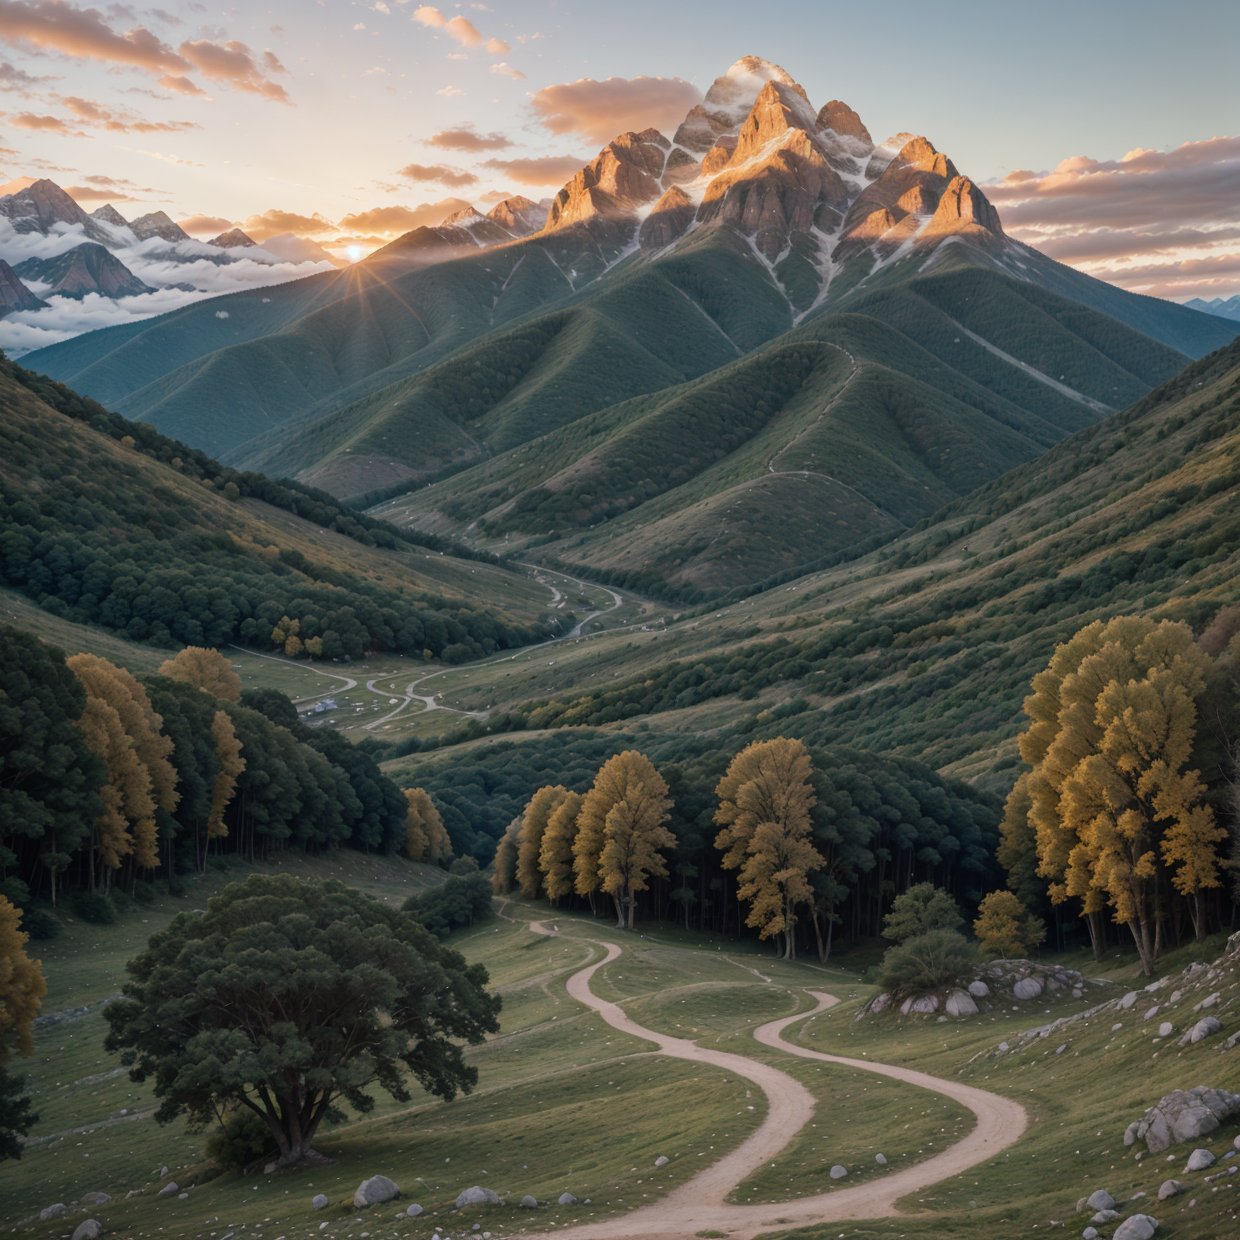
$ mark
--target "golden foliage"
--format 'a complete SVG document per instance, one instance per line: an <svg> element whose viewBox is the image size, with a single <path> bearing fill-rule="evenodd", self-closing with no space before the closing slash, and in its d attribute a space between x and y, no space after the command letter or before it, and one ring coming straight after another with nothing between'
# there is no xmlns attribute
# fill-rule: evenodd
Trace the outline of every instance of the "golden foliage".
<svg viewBox="0 0 1240 1240"><path fill-rule="evenodd" d="M212 781L211 800L206 830L208 839L225 837L229 833L223 817L234 796L239 777L245 770L247 765L242 753L241 743L230 718L223 710L217 710L212 717L212 735L217 761L217 769Z"/></svg>
<svg viewBox="0 0 1240 1240"><path fill-rule="evenodd" d="M242 694L242 682L229 660L216 649L188 646L171 659L165 661L159 668L159 674L169 679L189 684L219 699L232 702L239 702Z"/></svg>
<svg viewBox="0 0 1240 1240"><path fill-rule="evenodd" d="M543 892L542 876L539 861L543 838L550 816L569 794L569 790L561 785L541 787L534 793L523 812L517 835L517 854L516 877L521 894L528 898L538 898Z"/></svg>
<svg viewBox="0 0 1240 1240"><path fill-rule="evenodd" d="M18 1053L29 1056L33 1048L32 1036L34 1022L46 992L46 985L39 962L28 957L24 949L28 936L20 929L18 909L4 897L0 895L0 1065L11 1056L11 1043L15 1040Z"/></svg>
<svg viewBox="0 0 1240 1240"><path fill-rule="evenodd" d="M553 902L572 893L574 889L573 874L573 843L577 833L579 815L583 797L576 792L569 792L557 805L548 819L539 850L539 865L545 897Z"/></svg>
<svg viewBox="0 0 1240 1240"><path fill-rule="evenodd" d="M452 846L438 810L429 794L423 788L411 788L404 791L407 804L406 819L406 854L410 859L437 864L451 860L453 853Z"/></svg>

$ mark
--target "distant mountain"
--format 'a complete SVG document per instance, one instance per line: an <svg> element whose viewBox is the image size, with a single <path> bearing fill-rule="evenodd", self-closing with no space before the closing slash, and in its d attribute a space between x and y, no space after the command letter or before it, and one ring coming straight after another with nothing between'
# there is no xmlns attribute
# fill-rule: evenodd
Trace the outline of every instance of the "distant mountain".
<svg viewBox="0 0 1240 1240"><path fill-rule="evenodd" d="M209 240L206 244L222 248L246 248L253 247L258 244L239 228L234 227Z"/></svg>
<svg viewBox="0 0 1240 1240"><path fill-rule="evenodd" d="M52 258L31 258L19 264L14 270L24 278L51 285L50 294L80 299L91 292L109 298L127 297L153 292L153 288L142 281L105 247L95 243L85 243Z"/></svg>
<svg viewBox="0 0 1240 1240"><path fill-rule="evenodd" d="M281 260L294 263L306 262L311 263L327 262L337 266L344 265L342 261L315 241L289 233L285 233L264 240L258 243L263 250Z"/></svg>
<svg viewBox="0 0 1240 1240"><path fill-rule="evenodd" d="M1011 239L981 188L926 138L904 133L876 144L861 118L841 100L818 107L781 67L748 56L723 73L670 139L654 129L617 136L559 190L537 231L517 235L542 213L529 204L463 211L436 227L414 229L339 277L317 275L258 300L245 293L71 341L33 355L30 363L236 464L291 474L352 500L385 498L391 518L663 592L707 597L894 537L945 504L1131 402L1239 330L1221 318L1104 285Z"/></svg>
<svg viewBox="0 0 1240 1240"><path fill-rule="evenodd" d="M30 291L22 282L13 268L0 258L0 317L14 311L27 310L38 310L47 304Z"/></svg>
<svg viewBox="0 0 1240 1240"><path fill-rule="evenodd" d="M111 204L105 204L90 213L93 218L117 228L124 229L129 228L129 221Z"/></svg>
<svg viewBox="0 0 1240 1240"><path fill-rule="evenodd" d="M79 225L88 239L107 244L113 236L80 207L72 197L52 181L44 178L35 180L11 193L0 197L0 215L7 219L17 233L48 233L57 225Z"/></svg>
<svg viewBox="0 0 1240 1240"><path fill-rule="evenodd" d="M141 216L129 222L129 227L140 240L148 240L155 237L171 242L188 241L193 239L162 210Z"/></svg>
<svg viewBox="0 0 1240 1240"><path fill-rule="evenodd" d="M1194 298L1185 303L1186 307L1235 321L1240 321L1240 294L1226 299L1219 297L1208 300Z"/></svg>

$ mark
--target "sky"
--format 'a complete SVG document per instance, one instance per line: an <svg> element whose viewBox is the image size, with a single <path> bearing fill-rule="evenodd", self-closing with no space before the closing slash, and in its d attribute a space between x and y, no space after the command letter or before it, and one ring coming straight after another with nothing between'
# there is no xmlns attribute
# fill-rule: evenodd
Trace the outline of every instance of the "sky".
<svg viewBox="0 0 1240 1240"><path fill-rule="evenodd" d="M896 0L877 6L831 0L739 2L524 0L428 5L411 0L285 0L242 6L181 2L87 5L71 0L0 0L0 179L48 175L90 209L110 200L128 217L163 208L201 238L238 223L258 239L293 230L354 258L417 224L435 223L467 202L486 207L508 193L547 198L615 133L653 123L668 133L718 74L745 53L778 62L803 84L815 106L836 97L856 108L876 139L901 131L925 134L992 197L1009 232L1060 259L1131 289L1179 299L1240 294L1240 5L1233 0L1128 1L1084 0L939 8Z"/></svg>

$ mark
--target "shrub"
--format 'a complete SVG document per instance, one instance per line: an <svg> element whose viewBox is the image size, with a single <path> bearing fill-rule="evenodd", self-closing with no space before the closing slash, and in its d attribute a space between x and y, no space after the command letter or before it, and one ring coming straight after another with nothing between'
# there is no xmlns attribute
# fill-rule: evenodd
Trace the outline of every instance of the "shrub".
<svg viewBox="0 0 1240 1240"><path fill-rule="evenodd" d="M73 908L78 917L91 924L102 925L114 924L118 915L116 905L108 894L98 891L84 891L74 897Z"/></svg>
<svg viewBox="0 0 1240 1240"><path fill-rule="evenodd" d="M32 940L41 941L49 941L58 937L62 929L62 924L53 911L43 906L33 906L24 910L22 917L21 928L28 933Z"/></svg>
<svg viewBox="0 0 1240 1240"><path fill-rule="evenodd" d="M903 943L912 938L937 930L957 931L963 924L963 917L956 903L949 893L928 883L921 883L913 886L894 900L890 911L883 921L883 937L896 944Z"/></svg>
<svg viewBox="0 0 1240 1240"><path fill-rule="evenodd" d="M879 976L879 984L898 998L958 987L971 978L977 965L976 949L954 930L937 929L910 938L901 944L888 950L884 957Z"/></svg>
<svg viewBox="0 0 1240 1240"><path fill-rule="evenodd" d="M254 1112L247 1110L239 1110L230 1116L207 1137L206 1150L208 1157L219 1166L229 1169L243 1170L257 1160L275 1151L272 1136L265 1123Z"/></svg>

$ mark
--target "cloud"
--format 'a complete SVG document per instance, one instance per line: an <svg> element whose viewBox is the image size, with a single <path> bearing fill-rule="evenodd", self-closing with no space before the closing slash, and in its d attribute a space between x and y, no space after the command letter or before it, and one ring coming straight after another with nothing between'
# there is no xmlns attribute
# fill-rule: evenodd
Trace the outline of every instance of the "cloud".
<svg viewBox="0 0 1240 1240"><path fill-rule="evenodd" d="M586 161L580 157L565 155L563 156L521 157L509 159L490 159L483 162L483 166L501 171L519 184L525 186L559 186L576 174Z"/></svg>
<svg viewBox="0 0 1240 1240"><path fill-rule="evenodd" d="M14 127L34 132L55 133L64 136L83 137L87 136L84 132L71 128L69 124L61 118L45 114L37 114L29 112L22 112L10 117L9 121Z"/></svg>
<svg viewBox="0 0 1240 1240"><path fill-rule="evenodd" d="M397 174L415 182L436 182L457 188L477 183L478 177L465 170L453 168L446 165L425 165L412 163L399 170Z"/></svg>
<svg viewBox="0 0 1240 1240"><path fill-rule="evenodd" d="M486 50L493 55L507 55L511 49L510 44L501 39L494 37L490 37L486 43Z"/></svg>
<svg viewBox="0 0 1240 1240"><path fill-rule="evenodd" d="M126 179L97 174L83 177L84 183L79 185L65 185L65 191L80 204L99 202L134 202L143 201L137 195L158 195L162 192L152 187L142 187Z"/></svg>
<svg viewBox="0 0 1240 1240"><path fill-rule="evenodd" d="M669 131L674 130L689 109L702 99L699 89L682 78L640 76L630 79L611 77L601 81L588 78L547 86L535 93L530 102L542 123L555 134L577 133L602 145L620 133L631 130L638 131L651 127Z"/></svg>
<svg viewBox="0 0 1240 1240"><path fill-rule="evenodd" d="M441 131L426 139L426 144L443 149L476 152L506 149L512 145L511 140L501 133L479 133L469 124Z"/></svg>
<svg viewBox="0 0 1240 1240"><path fill-rule="evenodd" d="M461 15L448 19L438 7L430 5L420 5L412 14L413 20L428 28L442 30L458 43L466 47L475 47L483 42L483 36L474 24Z"/></svg>
<svg viewBox="0 0 1240 1240"><path fill-rule="evenodd" d="M156 122L147 121L128 109L112 109L77 96L61 96L60 101L78 122L116 132L152 133L157 132L177 132L200 127L194 123L182 121Z"/></svg>
<svg viewBox="0 0 1240 1240"><path fill-rule="evenodd" d="M447 97L459 96L464 94L464 91L459 87L450 84L436 91L436 95Z"/></svg>
<svg viewBox="0 0 1240 1240"><path fill-rule="evenodd" d="M379 207L348 215L340 220L339 227L344 231L374 234L381 238L388 239L422 226L435 226L441 223L445 217L470 205L464 200L457 198L447 198L437 202L419 204L415 207L396 205Z"/></svg>
<svg viewBox="0 0 1240 1240"><path fill-rule="evenodd" d="M493 74L507 76L516 80L523 80L526 76L524 73L505 62L499 62L491 65L489 70Z"/></svg>
<svg viewBox="0 0 1240 1240"><path fill-rule="evenodd" d="M1234 271L1240 259L1240 229L1236 225L1236 186L1240 184L1240 136L1226 136L1186 143L1166 152L1140 147L1113 161L1079 155L1068 157L1047 173L1020 169L984 189L1000 211L1007 232L1057 259L1129 289L1167 297L1234 291L1240 286Z"/></svg>
<svg viewBox="0 0 1240 1240"><path fill-rule="evenodd" d="M0 41L73 57L134 68L160 75L160 84L184 94L202 93L185 75L194 68L213 80L280 102L290 102L284 88L270 79L266 74L285 71L273 54L265 52L262 68L246 44L233 40L220 43L207 39L184 41L175 49L146 27L138 26L120 34L97 8L78 8L62 0L0 0ZM132 20L132 14L120 7L113 10L114 17Z"/></svg>
<svg viewBox="0 0 1240 1240"><path fill-rule="evenodd" d="M197 234L205 234L209 236L214 236L229 230L233 227L232 221L224 217L205 215L195 215L177 221L181 228L192 235Z"/></svg>
<svg viewBox="0 0 1240 1240"><path fill-rule="evenodd" d="M0 89L26 96L30 94L34 88L56 81L54 77L32 75L6 61L0 61Z"/></svg>
<svg viewBox="0 0 1240 1240"><path fill-rule="evenodd" d="M337 227L319 214L308 215L279 209L270 209L265 212L248 217L242 225L243 230L256 241L290 232L303 236L318 237L334 233Z"/></svg>
<svg viewBox="0 0 1240 1240"><path fill-rule="evenodd" d="M207 93L188 78L182 75L168 74L160 78L156 84L167 90L190 96L205 97Z"/></svg>

